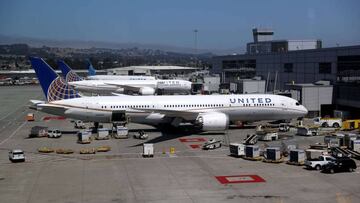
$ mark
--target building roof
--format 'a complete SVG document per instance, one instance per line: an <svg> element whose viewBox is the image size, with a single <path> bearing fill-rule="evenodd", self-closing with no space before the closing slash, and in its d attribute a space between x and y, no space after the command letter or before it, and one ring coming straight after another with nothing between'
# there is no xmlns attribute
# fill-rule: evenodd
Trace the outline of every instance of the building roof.
<svg viewBox="0 0 360 203"><path fill-rule="evenodd" d="M111 69L108 69L108 71L115 71L119 70L123 71L130 70L164 70L195 70L200 69L202 68L191 67L173 66L129 66L127 67L119 67Z"/></svg>

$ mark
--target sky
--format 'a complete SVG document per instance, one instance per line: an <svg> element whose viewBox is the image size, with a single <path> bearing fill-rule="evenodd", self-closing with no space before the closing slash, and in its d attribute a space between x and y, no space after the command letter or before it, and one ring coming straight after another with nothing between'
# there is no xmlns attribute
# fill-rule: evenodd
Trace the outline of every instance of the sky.
<svg viewBox="0 0 360 203"><path fill-rule="evenodd" d="M0 35L28 37L44 39L98 41L111 42L157 44L187 47L195 47L195 41L194 29L198 29L197 38L197 45L199 49L230 49L238 47L244 47L246 43L252 41L252 34L251 29L255 27L272 28L275 32L274 39L321 39L325 47L340 45L360 45L360 1L354 0L256 0L121 0L0 0Z"/></svg>

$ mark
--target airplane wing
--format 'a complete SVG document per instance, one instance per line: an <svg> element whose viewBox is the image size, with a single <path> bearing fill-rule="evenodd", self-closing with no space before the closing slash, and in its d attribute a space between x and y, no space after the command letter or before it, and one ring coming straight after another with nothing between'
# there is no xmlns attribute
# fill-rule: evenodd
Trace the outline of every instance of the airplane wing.
<svg viewBox="0 0 360 203"><path fill-rule="evenodd" d="M37 104L36 107L37 110L40 110L47 113L54 113L56 114L63 113L68 109L70 108L68 107L58 105L54 104L44 103L42 104Z"/></svg>
<svg viewBox="0 0 360 203"><path fill-rule="evenodd" d="M112 92L111 95L116 96L133 96L131 95L123 94Z"/></svg>
<svg viewBox="0 0 360 203"><path fill-rule="evenodd" d="M114 83L104 83L104 84L116 86L120 88L125 88L123 89L129 90L134 92L138 92L140 91L140 87L133 86L129 85L118 84Z"/></svg>
<svg viewBox="0 0 360 203"><path fill-rule="evenodd" d="M192 111L186 110L188 111L180 110L173 110L155 109L140 109L136 108L136 109L151 113L159 113L164 115L167 117L177 117L182 118L186 120L194 120L198 117L199 113L202 113L202 111Z"/></svg>

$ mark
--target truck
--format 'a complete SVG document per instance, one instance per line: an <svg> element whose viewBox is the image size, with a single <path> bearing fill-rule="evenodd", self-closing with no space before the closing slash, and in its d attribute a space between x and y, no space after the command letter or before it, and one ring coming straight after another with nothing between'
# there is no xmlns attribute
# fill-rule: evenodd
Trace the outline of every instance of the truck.
<svg viewBox="0 0 360 203"><path fill-rule="evenodd" d="M313 119L315 125L318 125L322 127L331 127L338 128L342 126L342 119L340 118L325 118L317 117Z"/></svg>
<svg viewBox="0 0 360 203"><path fill-rule="evenodd" d="M336 160L334 157L327 155L322 155L317 158L313 159L307 159L305 162L305 164L306 168L311 169L321 170L323 166L327 164Z"/></svg>
<svg viewBox="0 0 360 203"><path fill-rule="evenodd" d="M341 130L350 130L359 129L360 123L360 119L355 119L353 120L347 120L342 123L342 127Z"/></svg>
<svg viewBox="0 0 360 203"><path fill-rule="evenodd" d="M25 155L23 150L19 149L15 149L10 151L9 152L9 160L12 162L24 162L25 160Z"/></svg>

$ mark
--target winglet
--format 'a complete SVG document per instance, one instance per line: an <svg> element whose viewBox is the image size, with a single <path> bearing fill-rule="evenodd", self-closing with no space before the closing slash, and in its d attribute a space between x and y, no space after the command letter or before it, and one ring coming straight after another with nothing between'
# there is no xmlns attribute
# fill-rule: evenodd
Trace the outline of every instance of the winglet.
<svg viewBox="0 0 360 203"><path fill-rule="evenodd" d="M92 65L90 60L89 59L87 60L88 66L88 76L92 76L96 75L96 71Z"/></svg>

